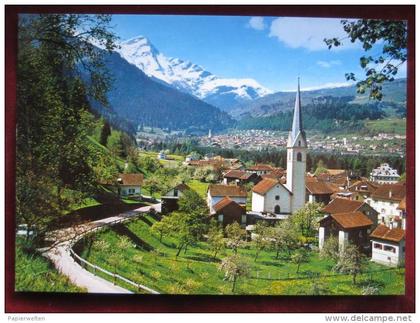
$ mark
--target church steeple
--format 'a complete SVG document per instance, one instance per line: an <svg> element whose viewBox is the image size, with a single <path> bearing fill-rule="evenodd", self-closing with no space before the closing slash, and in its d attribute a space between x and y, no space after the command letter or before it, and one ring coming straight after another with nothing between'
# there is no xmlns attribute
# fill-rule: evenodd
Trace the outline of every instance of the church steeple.
<svg viewBox="0 0 420 323"><path fill-rule="evenodd" d="M292 125L292 129L289 135L289 140L288 145L289 147L294 145L296 141L296 139L300 133L304 143L301 144L307 145L306 144L306 137L305 133L303 129L302 116L301 105L300 84L300 78L298 78L298 85L295 102L293 121Z"/></svg>

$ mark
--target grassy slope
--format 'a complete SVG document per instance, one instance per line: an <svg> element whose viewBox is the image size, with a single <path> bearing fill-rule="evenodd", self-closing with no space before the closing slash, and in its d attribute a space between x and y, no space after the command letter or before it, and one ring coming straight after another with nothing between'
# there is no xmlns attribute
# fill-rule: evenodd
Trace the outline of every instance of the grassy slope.
<svg viewBox="0 0 420 323"><path fill-rule="evenodd" d="M87 292L85 290L76 286L70 282L68 278L60 274L47 259L37 254L31 255L24 252L18 240L17 242L15 264L15 271L16 275L15 286L15 291L26 291L49 292Z"/></svg>
<svg viewBox="0 0 420 323"><path fill-rule="evenodd" d="M148 216L143 219L138 220L126 225L129 230L142 240L142 244L153 250L158 250L161 255L157 256L140 248L130 247L120 254L121 260L118 273L137 282L142 283L163 293L220 294L230 294L231 284L223 280L223 273L218 271L217 267L220 260L219 256L215 263L212 259L212 252L204 241L189 249L185 255L183 251L177 261L175 257L176 251L175 247L176 241L164 236L163 243L159 242L157 237L150 233L150 227L154 220ZM251 268L251 278L238 280L236 294L308 294L313 283L304 273L308 271L317 272L323 275L331 275L332 262L319 259L317 253L312 253L309 263L302 264L299 275L296 271L296 265L291 263L284 254L280 260L274 259L274 252L263 251L257 261L253 262L255 253L252 249L242 249L238 252L246 258ZM345 295L361 295L363 287L369 283L380 287L380 294L404 294L404 269L387 270L387 268L374 263L369 263L368 267L371 272L358 277L358 285L352 285L350 276L346 275L326 276L319 280L327 289L324 294ZM109 254L91 247L82 251L82 256L95 263L111 271L112 267L108 262ZM114 247L118 240L118 234L112 229L101 233L95 238L108 241ZM232 254L229 249L225 254Z"/></svg>
<svg viewBox="0 0 420 323"><path fill-rule="evenodd" d="M392 118L388 118L386 119L374 120L370 121L366 121L365 125L368 129L376 131L376 132L391 133L399 134L404 135L406 134L406 119Z"/></svg>

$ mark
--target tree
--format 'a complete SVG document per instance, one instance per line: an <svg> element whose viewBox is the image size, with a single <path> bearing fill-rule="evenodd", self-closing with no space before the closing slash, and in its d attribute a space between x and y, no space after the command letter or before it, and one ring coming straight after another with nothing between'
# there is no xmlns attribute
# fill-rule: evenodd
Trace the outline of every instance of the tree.
<svg viewBox="0 0 420 323"><path fill-rule="evenodd" d="M156 222L152 225L151 230L159 235L159 242L162 242L163 236L166 234L170 233L171 229L172 229L171 224L170 218L168 217L163 217L160 221Z"/></svg>
<svg viewBox="0 0 420 323"><path fill-rule="evenodd" d="M100 138L100 143L104 146L106 147L107 146L108 138L111 134L111 128L108 122L108 121L105 120L101 131Z"/></svg>
<svg viewBox="0 0 420 323"><path fill-rule="evenodd" d="M307 251L305 249L299 248L291 257L291 261L298 266L297 267L296 273L299 273L299 271L301 264L306 262L309 260L309 256Z"/></svg>
<svg viewBox="0 0 420 323"><path fill-rule="evenodd" d="M330 236L330 237L326 239L321 250L320 251L320 257L323 259L330 259L334 261L335 262L337 262L340 256L339 245L338 239L336 237Z"/></svg>
<svg viewBox="0 0 420 323"><path fill-rule="evenodd" d="M256 262L259 255L262 250L266 248L270 245L270 227L268 227L267 223L263 221L260 221L256 223L255 228L255 235L253 236L253 240L255 247L256 250L254 260Z"/></svg>
<svg viewBox="0 0 420 323"><path fill-rule="evenodd" d="M290 219L302 236L306 238L314 237L318 227L318 221L322 216L321 210L323 206L321 203L306 203L304 207L300 209L293 213Z"/></svg>
<svg viewBox="0 0 420 323"><path fill-rule="evenodd" d="M276 251L276 259L278 259L280 251L286 251L290 257L292 251L298 247L298 235L294 226L290 219L278 222L271 232L271 238L274 248Z"/></svg>
<svg viewBox="0 0 420 323"><path fill-rule="evenodd" d="M149 192L150 192L152 198L154 198L156 192L158 192L160 188L161 181L159 177L154 174L152 176L148 177L145 181L145 186L149 188Z"/></svg>
<svg viewBox="0 0 420 323"><path fill-rule="evenodd" d="M242 246L244 243L244 239L246 235L246 233L237 222L232 223L226 226L225 230L227 237L227 246L232 249L235 254L237 254L238 248Z"/></svg>
<svg viewBox="0 0 420 323"><path fill-rule="evenodd" d="M225 244L223 229L221 228L215 220L211 220L210 227L207 236L207 240L211 249L214 253L213 258L214 262L216 259L216 257L219 251L222 250Z"/></svg>
<svg viewBox="0 0 420 323"><path fill-rule="evenodd" d="M235 290L236 282L239 277L247 276L249 273L249 267L245 260L239 256L235 254L228 257L224 258L219 266L219 270L224 271L225 275L225 279L232 282L232 294Z"/></svg>
<svg viewBox="0 0 420 323"><path fill-rule="evenodd" d="M342 273L347 273L352 274L353 284L356 284L356 276L362 272L365 265L365 257L360 251L357 246L352 244L347 244L341 252L337 262L335 266L335 270Z"/></svg>
<svg viewBox="0 0 420 323"><path fill-rule="evenodd" d="M23 15L19 17L17 84L16 187L17 216L18 222L23 221L31 227L35 226L37 231L43 233L63 214L96 189L97 175L97 160L92 145L88 144L87 135L92 119L89 112L90 106L88 97L106 105L106 93L110 85L110 79L102 63L105 54L114 49L115 36L107 30L110 16L69 14L63 15L47 14L45 15ZM101 44L106 50L98 50L92 43Z"/></svg>
<svg viewBox="0 0 420 323"><path fill-rule="evenodd" d="M320 176L318 175L323 174L327 173L327 169L322 159L320 159L317 164L317 167L314 174L316 176Z"/></svg>
<svg viewBox="0 0 420 323"><path fill-rule="evenodd" d="M364 70L366 78L357 82L357 92L362 94L369 90L370 92L369 97L376 100L381 100L383 96L382 91L382 85L387 81L393 81L398 69L407 59L407 42L408 38L406 21L390 20L363 19L357 20L341 20L343 28L351 42L360 41L365 51L376 50L375 45L379 43L382 48L382 53L376 55L362 56L360 59L360 67ZM324 40L329 49L343 45L343 39L333 38ZM347 73L345 76L347 80L357 81L354 73Z"/></svg>

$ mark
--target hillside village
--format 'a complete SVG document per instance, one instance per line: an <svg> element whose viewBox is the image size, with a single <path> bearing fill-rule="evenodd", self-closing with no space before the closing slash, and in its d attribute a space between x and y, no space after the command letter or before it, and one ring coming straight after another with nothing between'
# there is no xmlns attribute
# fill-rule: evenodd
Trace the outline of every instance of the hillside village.
<svg viewBox="0 0 420 323"><path fill-rule="evenodd" d="M124 43L133 55L126 57L117 51L116 35L107 30L110 16L58 15L27 17L20 22L20 45L16 143L16 162L15 263L15 290L63 292L232 295L402 295L405 287L405 233L412 221L407 220L405 170L405 105L355 105L347 98L327 98L329 111L340 110L343 119L315 118L325 103L312 106L311 115L303 110L299 79L292 110L252 121L257 125L269 121L281 124L282 132L242 128L227 112L151 77L156 70L141 71L142 55L136 55L136 48L153 49L147 40L140 37ZM364 130L359 134L308 136L305 126L313 132L320 121L324 130ZM90 40L73 32L84 24L90 27L86 35L101 39L107 46L106 50L98 50ZM51 27L66 46L57 48L57 39L39 38ZM385 124L390 127L398 119L400 128L396 133L376 131ZM86 57L87 75L79 76L80 57ZM85 83L84 77L92 77L92 88ZM181 61L168 59L177 67ZM108 71L116 77L107 79Z"/></svg>

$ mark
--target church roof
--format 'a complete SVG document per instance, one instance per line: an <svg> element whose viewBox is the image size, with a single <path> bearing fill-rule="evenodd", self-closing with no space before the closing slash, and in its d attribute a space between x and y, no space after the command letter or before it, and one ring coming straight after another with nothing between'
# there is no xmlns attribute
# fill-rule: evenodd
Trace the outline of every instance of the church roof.
<svg viewBox="0 0 420 323"><path fill-rule="evenodd" d="M256 193L261 195L265 195L268 192L275 186L278 184L282 185L289 193L291 193L279 180L270 178L264 178L264 179L254 186L252 191Z"/></svg>

